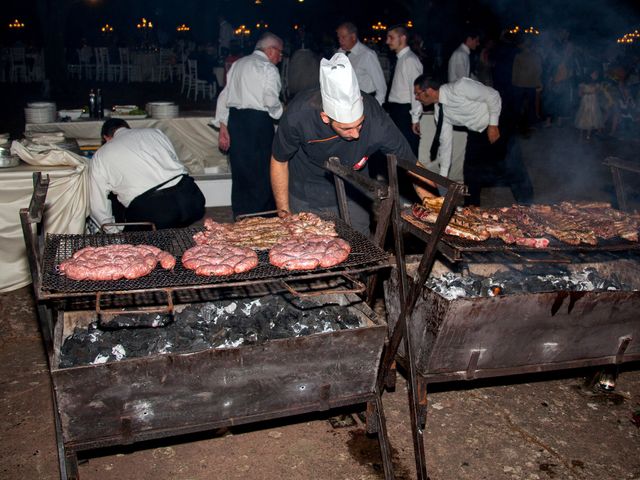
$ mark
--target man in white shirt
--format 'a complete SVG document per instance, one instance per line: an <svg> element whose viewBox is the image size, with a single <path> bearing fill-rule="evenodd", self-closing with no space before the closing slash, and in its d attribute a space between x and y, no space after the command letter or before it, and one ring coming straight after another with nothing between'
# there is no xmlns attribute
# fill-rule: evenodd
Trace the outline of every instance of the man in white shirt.
<svg viewBox="0 0 640 480"><path fill-rule="evenodd" d="M232 25L228 22L224 16L220 15L218 17L219 30L218 31L218 53L219 57L224 58L229 54L230 50L230 45L233 38L234 32Z"/></svg>
<svg viewBox="0 0 640 480"><path fill-rule="evenodd" d="M480 37L478 32L471 30L464 33L464 40L460 46L454 51L449 60L448 65L448 82L452 83L463 77L475 78L471 75L470 60L470 53L478 47L480 43Z"/></svg>
<svg viewBox="0 0 640 480"><path fill-rule="evenodd" d="M279 37L269 32L265 32L258 41L253 53L234 62L228 74L227 83L218 98L213 126L220 128L219 137L219 146L222 151L229 151L232 174L232 208L234 216L271 210L275 207L271 190L269 171L271 149L274 133L274 120L278 120L284 111L280 100L281 80L276 65L281 61L283 44Z"/></svg>
<svg viewBox="0 0 640 480"><path fill-rule="evenodd" d="M116 222L153 222L157 228L178 228L187 226L203 217L205 210L205 199L202 193L178 158L173 146L165 134L156 129L130 129L126 121L119 119L108 119L103 125L101 135L105 143L94 155L90 163L89 177L90 210L92 219L99 225ZM110 193L117 196L117 202L124 207L124 212L115 215L109 197ZM123 227L112 227L108 230L115 233ZM135 230L132 225L126 230Z"/></svg>
<svg viewBox="0 0 640 480"><path fill-rule="evenodd" d="M375 97L379 104L383 104L386 96L387 88L384 76L377 54L371 49L360 42L357 35L357 28L352 22L346 22L339 25L336 31L338 40L340 47L338 51L346 54L354 70L360 87L362 91Z"/></svg>
<svg viewBox="0 0 640 480"><path fill-rule="evenodd" d="M437 126L430 152L431 160L435 160L439 165L439 174L446 177L450 172L453 144L453 127L466 127L468 131L466 150L464 162L464 181L469 191L468 204L479 204L481 186L496 176L492 168L498 165L503 169L499 176L507 179L516 200L521 203L530 203L532 196L532 189L529 177L516 150L515 138L506 138L500 143L501 135L498 127L502 106L500 95L497 91L465 76L456 82L443 85L425 76L421 76L416 79L414 89L416 98L425 106L434 104L434 116Z"/></svg>
<svg viewBox="0 0 640 480"><path fill-rule="evenodd" d="M397 61L389 93L388 101L386 105L389 115L408 141L414 154L418 156L419 138L419 122L422 111L422 104L414 97L413 82L423 71L423 67L419 59L410 49L408 45L408 32L404 26L395 26L388 31L386 42L390 49L396 53Z"/></svg>

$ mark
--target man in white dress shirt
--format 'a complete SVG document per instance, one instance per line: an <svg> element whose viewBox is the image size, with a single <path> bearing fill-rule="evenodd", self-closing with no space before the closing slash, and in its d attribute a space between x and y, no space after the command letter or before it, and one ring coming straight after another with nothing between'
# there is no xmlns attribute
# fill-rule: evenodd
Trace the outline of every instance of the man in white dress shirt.
<svg viewBox="0 0 640 480"><path fill-rule="evenodd" d="M232 208L234 216L271 210L275 208L271 187L269 173L271 150L274 133L274 120L278 120L284 111L280 99L281 81L277 66L282 57L283 42L279 37L269 32L265 32L258 41L253 53L234 62L228 74L227 83L218 98L213 126L220 128L219 137L219 146L222 151L229 151L232 174Z"/></svg>
<svg viewBox="0 0 640 480"><path fill-rule="evenodd" d="M437 127L430 153L431 159L436 161L439 166L439 174L445 177L449 176L453 145L453 126L468 128L468 136L464 164L464 181L469 190L468 204L478 205L480 200L480 189L486 183L499 177L507 181L516 200L520 203L530 203L533 195L530 179L522 163L518 148L517 139L511 136L501 139L499 124L502 106L500 95L496 90L472 79L464 77L455 82L442 85L424 76L419 76L415 83L415 96L425 106L434 104L434 114ZM496 174L496 167L501 168L500 172Z"/></svg>
<svg viewBox="0 0 640 480"><path fill-rule="evenodd" d="M234 30L232 26L226 19L223 15L219 15L218 18L219 29L218 30L218 53L219 57L224 58L229 54L231 42L233 38L234 34Z"/></svg>
<svg viewBox="0 0 640 480"><path fill-rule="evenodd" d="M185 227L202 218L205 211L205 198L179 159L171 142L160 130L148 128L131 129L125 120L112 118L103 123L101 135L105 143L94 155L90 163L89 172L90 215L98 225L117 222L153 222L157 228L174 228ZM118 208L115 215L109 198L111 194L117 196L115 204ZM109 227L109 231L114 233L123 227ZM127 227L128 231L137 227Z"/></svg>
<svg viewBox="0 0 640 480"><path fill-rule="evenodd" d="M408 32L404 26L395 26L388 31L386 43L397 56L397 62L392 80L387 103L387 111L396 125L408 141L415 156L417 157L419 144L419 122L422 111L422 105L414 96L414 80L423 73L423 67L418 57L410 49L408 45Z"/></svg>
<svg viewBox="0 0 640 480"><path fill-rule="evenodd" d="M384 76L377 54L371 49L360 42L357 35L357 28L352 22L346 22L339 25L336 31L338 40L340 47L338 51L346 54L354 70L360 87L362 91L375 97L379 104L383 104L386 96L387 88Z"/></svg>
<svg viewBox="0 0 640 480"><path fill-rule="evenodd" d="M448 65L448 82L452 83L463 77L475 78L471 75L470 58L471 51L475 50L480 45L480 38L479 33L473 30L469 30L464 33L464 40L458 48L454 51L449 60Z"/></svg>

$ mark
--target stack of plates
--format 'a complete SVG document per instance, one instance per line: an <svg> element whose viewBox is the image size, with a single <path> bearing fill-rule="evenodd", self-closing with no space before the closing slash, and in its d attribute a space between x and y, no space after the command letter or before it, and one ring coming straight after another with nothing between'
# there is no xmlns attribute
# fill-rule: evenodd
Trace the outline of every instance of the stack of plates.
<svg viewBox="0 0 640 480"><path fill-rule="evenodd" d="M38 124L55 122L57 116L56 105L52 102L31 102L33 103L28 103L25 109L25 117L26 123Z"/></svg>
<svg viewBox="0 0 640 480"><path fill-rule="evenodd" d="M154 102L151 102L146 105L146 111L150 114L152 118L160 119L164 119L173 118L177 117L179 112L179 107L174 102L162 101L158 101Z"/></svg>

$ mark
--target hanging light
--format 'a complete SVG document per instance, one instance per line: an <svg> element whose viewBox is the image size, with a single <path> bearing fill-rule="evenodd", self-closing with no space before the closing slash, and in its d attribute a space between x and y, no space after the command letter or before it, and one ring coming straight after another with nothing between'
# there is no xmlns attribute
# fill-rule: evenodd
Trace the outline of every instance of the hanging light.
<svg viewBox="0 0 640 480"><path fill-rule="evenodd" d="M13 19L15 20L8 25L10 29L21 29L25 27L25 24L17 19Z"/></svg>

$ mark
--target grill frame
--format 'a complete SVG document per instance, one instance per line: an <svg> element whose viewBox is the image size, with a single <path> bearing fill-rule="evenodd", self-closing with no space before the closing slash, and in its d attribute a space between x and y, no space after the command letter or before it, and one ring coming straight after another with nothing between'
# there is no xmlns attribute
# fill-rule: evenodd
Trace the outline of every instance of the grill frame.
<svg viewBox="0 0 640 480"><path fill-rule="evenodd" d="M182 266L181 257L185 250L194 246L193 235L198 232L203 231L205 227L193 227L140 232L125 232L117 234L84 235L50 234L46 237L42 265L42 275L41 298L50 298L89 294L103 292L126 292L164 289L174 290L198 288L213 288L283 281L309 279L375 270L389 266L389 254L373 243L366 237L338 218L326 216L323 218L335 222L337 235L350 243L352 250L347 260L332 268L293 272L270 265L266 249L258 251L259 263L257 267L245 273L216 277L199 276ZM89 246L94 247L127 243L132 244L147 244L155 246L170 253L176 257L176 267L170 272L158 266L147 276L131 280L124 279L112 281L80 281L72 280L57 272L56 266L80 249Z"/></svg>

